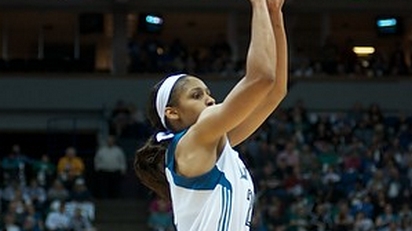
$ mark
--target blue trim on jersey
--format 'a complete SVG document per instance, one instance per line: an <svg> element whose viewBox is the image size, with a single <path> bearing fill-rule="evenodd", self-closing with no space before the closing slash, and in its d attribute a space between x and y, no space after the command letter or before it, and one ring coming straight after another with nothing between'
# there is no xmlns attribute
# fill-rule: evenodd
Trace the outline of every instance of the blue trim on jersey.
<svg viewBox="0 0 412 231"><path fill-rule="evenodd" d="M230 219L231 219L232 211L232 190L224 187L222 189L222 207L221 214L219 220L218 231L227 231L229 227L228 227Z"/></svg>
<svg viewBox="0 0 412 231"><path fill-rule="evenodd" d="M224 174L220 171L218 170L216 166L213 169L206 173L202 175L195 177L187 178L189 177L184 177L179 175L174 172L172 172L174 183L178 186L190 189L201 190L213 190L220 181L220 178L224 177Z"/></svg>
<svg viewBox="0 0 412 231"><path fill-rule="evenodd" d="M170 168L168 169L174 170L174 154L176 147L177 143L181 138L187 131L188 130L183 130L182 132L175 134L170 144L169 145L168 149L166 153L166 167ZM168 153L171 152L171 154ZM175 171L171 171L173 172Z"/></svg>
<svg viewBox="0 0 412 231"><path fill-rule="evenodd" d="M232 186L225 176L223 172L218 169L216 165L208 172L199 176L195 177L189 177L191 178L181 176L176 173L175 170L174 154L178 142L187 131L185 130L181 132L176 134L175 135L172 141L169 145L168 149L166 153L166 168L168 168L172 174L173 180L176 185L182 187L189 189L200 190L211 190L215 188L219 184L228 189L232 191Z"/></svg>
<svg viewBox="0 0 412 231"><path fill-rule="evenodd" d="M225 230L229 230L229 222L232 218L231 219L232 212L232 208L233 204L232 206L233 200L232 202L233 197L232 194L232 190L230 190L229 192L228 190L229 202L228 217L227 221L228 220L226 227L227 225L227 229Z"/></svg>

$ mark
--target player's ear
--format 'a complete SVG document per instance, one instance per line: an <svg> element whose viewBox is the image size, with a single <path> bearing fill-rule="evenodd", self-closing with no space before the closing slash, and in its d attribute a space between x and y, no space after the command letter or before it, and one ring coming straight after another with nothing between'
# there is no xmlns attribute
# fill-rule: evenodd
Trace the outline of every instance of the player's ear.
<svg viewBox="0 0 412 231"><path fill-rule="evenodd" d="M179 114L177 109L173 107L166 107L165 111L165 115L168 120L178 120L179 118Z"/></svg>

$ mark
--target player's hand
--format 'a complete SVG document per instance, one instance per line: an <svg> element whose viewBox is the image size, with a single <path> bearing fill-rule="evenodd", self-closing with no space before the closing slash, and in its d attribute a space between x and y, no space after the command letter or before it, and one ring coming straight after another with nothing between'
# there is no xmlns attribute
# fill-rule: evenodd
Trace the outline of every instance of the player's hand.
<svg viewBox="0 0 412 231"><path fill-rule="evenodd" d="M271 10L275 10L280 9L278 10L282 9L282 8L284 4L285 0L266 0L268 5L268 8Z"/></svg>

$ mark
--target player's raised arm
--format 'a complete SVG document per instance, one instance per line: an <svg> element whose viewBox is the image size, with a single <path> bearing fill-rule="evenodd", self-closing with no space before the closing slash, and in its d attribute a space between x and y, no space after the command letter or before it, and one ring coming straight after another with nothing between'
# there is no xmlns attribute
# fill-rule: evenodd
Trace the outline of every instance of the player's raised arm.
<svg viewBox="0 0 412 231"><path fill-rule="evenodd" d="M285 96L287 91L288 62L287 45L287 39L284 24L282 8L285 0L267 0L268 8L271 20L276 47L272 51L276 56L276 60L273 60L272 66L276 67L275 71L276 79L272 89L267 94L264 101L261 101L259 105L255 109L253 113L240 124L228 133L229 140L232 145L233 146L237 145L251 135L268 117L278 106Z"/></svg>
<svg viewBox="0 0 412 231"><path fill-rule="evenodd" d="M221 104L210 107L203 111L199 118L198 122L193 126L193 130L198 133L200 138L207 142L214 140L236 127L248 117L262 101L266 100L267 93L272 89L275 82L275 72L276 54L275 37L272 32L273 30L266 0L251 0L252 9L251 38L246 61L246 74L232 90Z"/></svg>

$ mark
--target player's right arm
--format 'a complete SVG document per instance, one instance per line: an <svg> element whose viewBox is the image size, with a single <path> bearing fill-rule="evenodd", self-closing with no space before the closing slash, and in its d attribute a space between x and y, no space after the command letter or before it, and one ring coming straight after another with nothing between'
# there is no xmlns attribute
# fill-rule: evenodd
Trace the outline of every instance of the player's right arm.
<svg viewBox="0 0 412 231"><path fill-rule="evenodd" d="M250 0L252 5L251 39L248 52L246 64L246 74L232 90L221 104L209 107L202 112L195 125L192 126L191 133L195 136L197 141L208 143L215 141L238 125L248 117L254 110L260 102L264 101L268 93L273 87L275 83L275 74L276 52L272 52L276 49L275 35L272 33L273 30L266 0Z"/></svg>

